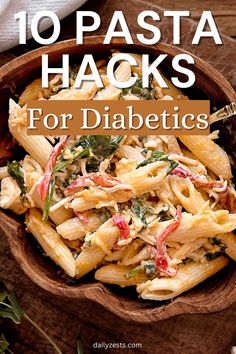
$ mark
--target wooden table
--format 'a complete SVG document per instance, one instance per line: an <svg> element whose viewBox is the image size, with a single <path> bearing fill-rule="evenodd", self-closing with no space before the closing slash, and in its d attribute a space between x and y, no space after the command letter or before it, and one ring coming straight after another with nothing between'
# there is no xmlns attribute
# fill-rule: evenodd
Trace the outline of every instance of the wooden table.
<svg viewBox="0 0 236 354"><path fill-rule="evenodd" d="M17 294L26 312L43 328L53 337L65 354L72 354L76 352L76 337L81 336L86 353L135 353L200 354L223 354L230 353L232 345L236 345L236 337L235 318L236 304L221 312L207 315L182 315L166 320L151 324L140 325L124 322L96 304L90 303L75 303L66 302L47 293L31 282L23 273L9 251L4 235L0 234L0 278L8 284L16 289ZM168 0L156 0L152 1L136 0L124 1L104 0L90 1L84 6L84 9L97 11L103 17L103 23L97 34L104 33L113 11L118 9L123 10L130 24L131 31L136 33L137 27L133 20L139 11L150 9L160 12L160 6L170 9L187 9L192 11L192 19L197 20L202 10L213 10L220 32L232 37L236 37L236 1L229 1L211 0L190 2L185 0L175 2ZM181 46L207 60L220 70L236 89L235 62L236 42L231 39L224 37L224 46L216 49L216 47L203 40L200 46L193 48L190 43L196 24L188 20L183 23L182 29L183 33ZM18 326L8 321L4 321L0 328L5 334L11 345L11 349L18 354L45 354L54 353L51 348L26 321ZM7 52L0 54L0 65L37 46L31 39L26 46L19 46ZM94 342L117 343L141 343L142 347L131 350L125 349L94 349ZM62 33L59 40L75 37L75 13L62 21ZM164 22L162 25L164 41L171 42L170 29L170 24Z"/></svg>

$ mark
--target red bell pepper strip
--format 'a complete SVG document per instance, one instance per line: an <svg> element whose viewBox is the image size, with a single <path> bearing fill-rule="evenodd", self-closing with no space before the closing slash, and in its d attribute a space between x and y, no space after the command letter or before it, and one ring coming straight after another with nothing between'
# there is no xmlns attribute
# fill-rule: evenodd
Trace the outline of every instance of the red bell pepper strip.
<svg viewBox="0 0 236 354"><path fill-rule="evenodd" d="M123 216L119 214L116 214L112 216L113 225L117 226L119 228L120 232L120 240L123 240L129 238L130 234L130 230L129 226L127 222L123 217Z"/></svg>
<svg viewBox="0 0 236 354"><path fill-rule="evenodd" d="M217 195L219 195L219 204L220 204L222 208L226 209L231 213L235 213L236 211L236 199L233 193L232 192L229 187L223 192L221 192Z"/></svg>
<svg viewBox="0 0 236 354"><path fill-rule="evenodd" d="M54 167L56 163L57 159L61 153L65 145L67 140L67 136L62 136L61 138L60 136L60 141L55 145L51 153L47 164L45 170L44 175L42 179L39 184L38 189L41 199L44 202L46 199L48 191L52 173Z"/></svg>
<svg viewBox="0 0 236 354"><path fill-rule="evenodd" d="M82 188L92 186L94 182L94 184L104 188L110 188L120 184L124 184L122 182L116 178L106 173L91 173L89 174L84 176L80 176L74 181L65 189L64 194L67 196L74 193L78 191ZM128 191L129 187L127 184L127 189Z"/></svg>
<svg viewBox="0 0 236 354"><path fill-rule="evenodd" d="M170 276L174 276L176 273L176 271L172 270L168 265L169 256L168 256L165 243L169 235L175 231L179 226L181 221L182 215L182 207L178 205L174 221L169 225L166 228L157 238L156 241L156 267L158 271L162 274Z"/></svg>
<svg viewBox="0 0 236 354"><path fill-rule="evenodd" d="M75 214L82 223L87 224L88 222L88 216L86 212L82 212L74 211Z"/></svg>
<svg viewBox="0 0 236 354"><path fill-rule="evenodd" d="M171 175L177 175L180 177L185 178L189 177L196 187L216 188L220 188L223 187L224 183L223 181L219 181L209 180L205 178L204 179L199 176L195 174L190 171L186 170L182 167L181 166L177 166L176 168L171 171Z"/></svg>

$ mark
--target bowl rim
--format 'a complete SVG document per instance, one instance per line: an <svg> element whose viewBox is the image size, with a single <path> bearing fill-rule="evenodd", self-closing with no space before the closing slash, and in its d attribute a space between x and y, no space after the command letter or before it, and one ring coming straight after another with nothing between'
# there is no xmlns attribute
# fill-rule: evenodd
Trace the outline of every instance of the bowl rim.
<svg viewBox="0 0 236 354"><path fill-rule="evenodd" d="M222 300L220 303L208 303L205 305L199 304L199 302L193 303L184 298L178 297L167 305L158 306L153 308L129 310L122 307L121 303L101 282L95 282L88 288L81 289L77 288L77 293L73 292L74 287L64 285L56 287L52 284L44 282L40 275L36 276L28 264L24 261L23 252L16 252L16 249L20 250L20 239L15 240L7 234L10 248L18 263L26 275L35 283L42 288L58 296L65 297L69 299L88 300L98 303L114 314L126 320L138 322L152 322L168 318L182 314L200 314L219 311L233 304L236 300L236 289L232 293L227 302ZM217 71L214 67L195 55L178 47L163 43L159 43L153 46L144 45L134 39L134 45L127 45L124 39L114 39L110 46L129 48L130 53L134 47L134 51L141 50L157 51L165 53L168 48L168 54L173 55L177 53L188 53L194 58L196 66L203 72L207 69L207 75L212 77L216 83L222 86L229 103L236 99L236 94L233 88L223 75ZM52 45L37 48L22 55L14 59L0 68L0 82L13 71L36 59L43 54L52 54L66 48L93 45L102 45L107 46L103 42L105 36L100 35L96 36L89 36L84 38L84 44L77 45L75 39L70 39L58 42ZM0 219L4 213L0 210ZM108 301L105 301L107 297Z"/></svg>

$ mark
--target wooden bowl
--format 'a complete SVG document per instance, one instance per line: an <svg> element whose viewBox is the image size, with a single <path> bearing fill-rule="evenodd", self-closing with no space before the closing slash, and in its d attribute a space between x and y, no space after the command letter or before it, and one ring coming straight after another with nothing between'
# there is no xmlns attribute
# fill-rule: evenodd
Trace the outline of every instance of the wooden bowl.
<svg viewBox="0 0 236 354"><path fill-rule="evenodd" d="M226 268L200 285L169 302L157 302L138 299L134 289L128 288L124 289L114 286L107 286L95 281L91 275L86 276L79 284L75 285L68 284L62 277L57 266L41 255L35 244L33 236L25 233L23 221L11 214L0 211L0 226L7 236L12 253L25 273L39 286L54 294L70 299L75 299L77 304L81 300L90 300L100 304L114 313L121 318L138 322L150 322L168 318L177 314L190 313L207 313L221 310L233 303L236 299L236 270L232 262ZM0 69L1 124L0 137L6 136L8 112L8 102L10 97L16 98L18 93L33 79L41 76L40 68L41 64L41 54L50 54L50 64L60 63L62 53L68 53L77 63L81 55L88 53L104 57L110 54L111 49L118 49L130 52L148 53L154 57L161 53L168 53L168 58L162 67L168 77L172 74L171 61L174 55L185 52L178 48L163 44L149 47L137 43L133 45L127 45L120 39L115 41L110 45L103 45L103 36L87 37L84 45L77 46L74 40L64 41L48 47L39 48L12 61ZM190 97L211 99L212 106L221 107L236 99L234 90L222 75L205 62L194 56L196 64L194 68L197 80L194 88L188 91ZM222 142L226 141L228 147L230 136L222 136Z"/></svg>

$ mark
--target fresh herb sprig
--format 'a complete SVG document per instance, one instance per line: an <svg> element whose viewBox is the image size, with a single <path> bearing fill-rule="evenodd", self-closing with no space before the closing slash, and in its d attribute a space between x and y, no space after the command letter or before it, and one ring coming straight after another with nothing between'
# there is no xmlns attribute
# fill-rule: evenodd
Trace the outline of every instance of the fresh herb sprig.
<svg viewBox="0 0 236 354"><path fill-rule="evenodd" d="M9 292L6 288L2 282L0 282L0 318L7 318L13 321L14 323L19 324L21 323L22 319L26 319L40 334L43 337L51 344L57 354L62 354L62 352L59 348L55 343L51 337L28 316L21 306L17 298L15 293L13 291ZM2 348L2 353L4 353L3 349L11 353L12 352L8 349L9 343L5 339L3 335L0 340L0 351Z"/></svg>

